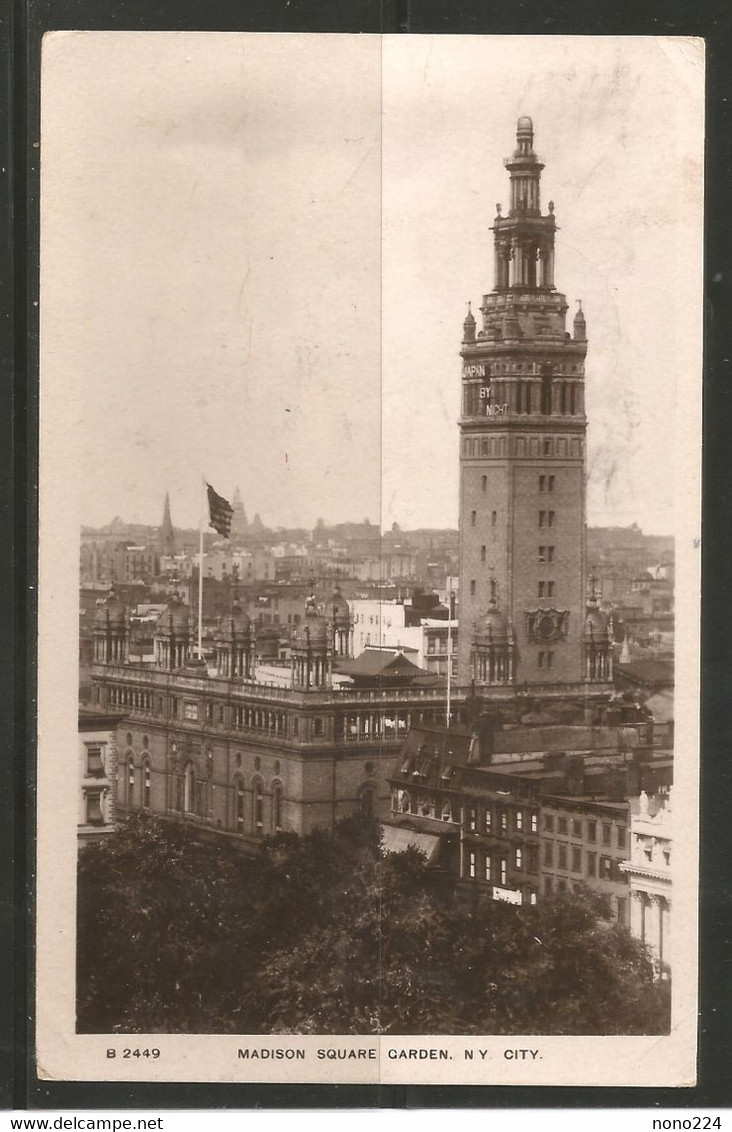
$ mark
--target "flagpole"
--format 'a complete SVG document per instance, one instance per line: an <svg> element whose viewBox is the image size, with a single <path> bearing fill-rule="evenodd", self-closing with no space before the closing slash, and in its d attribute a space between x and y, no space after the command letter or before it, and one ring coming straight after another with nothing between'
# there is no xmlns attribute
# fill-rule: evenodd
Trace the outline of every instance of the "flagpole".
<svg viewBox="0 0 732 1132"><path fill-rule="evenodd" d="M203 620L202 616L203 596L203 544L204 524L206 507L205 503L206 483L205 477L202 477L202 490L200 511L199 532L199 568L198 591L198 654L199 660L203 660L202 639L202 626Z"/></svg>
<svg viewBox="0 0 732 1132"><path fill-rule="evenodd" d="M451 631L452 609L452 590L450 586L448 589L448 621L447 644L447 700L446 721L449 729L451 718L451 679L452 657L451 644L452 638Z"/></svg>

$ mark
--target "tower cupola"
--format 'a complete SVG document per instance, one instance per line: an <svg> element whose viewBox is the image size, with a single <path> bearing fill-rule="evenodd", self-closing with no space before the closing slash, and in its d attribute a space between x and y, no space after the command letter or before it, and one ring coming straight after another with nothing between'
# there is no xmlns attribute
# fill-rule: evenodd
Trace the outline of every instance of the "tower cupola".
<svg viewBox="0 0 732 1132"><path fill-rule="evenodd" d="M94 657L97 662L109 664L126 663L128 659L129 637L129 622L127 609L118 598L114 590L110 590L106 598L97 609L94 622Z"/></svg>
<svg viewBox="0 0 732 1132"><path fill-rule="evenodd" d="M304 689L329 687L331 680L332 649L329 641L328 624L325 617L318 612L314 594L307 599L304 619L294 631L291 643L292 665L292 683L295 688Z"/></svg>
<svg viewBox="0 0 732 1132"><path fill-rule="evenodd" d="M332 647L334 657L345 658L351 655L352 622L349 604L343 596L340 587L336 585L330 604L330 624Z"/></svg>

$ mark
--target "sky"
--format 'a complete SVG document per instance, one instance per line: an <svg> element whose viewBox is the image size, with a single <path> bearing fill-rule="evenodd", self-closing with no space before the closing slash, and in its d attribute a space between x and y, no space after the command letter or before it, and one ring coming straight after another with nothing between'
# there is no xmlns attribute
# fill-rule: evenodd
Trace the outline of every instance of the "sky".
<svg viewBox="0 0 732 1132"><path fill-rule="evenodd" d="M45 36L42 85L41 468L61 469L69 514L92 526L118 515L129 521L159 523L166 490L177 527L198 524L202 475L224 496L239 486L247 512L272 526L312 526L318 518L441 527L457 525L461 328L467 304L493 288L491 221L509 186L503 160L515 147L516 118L528 113L534 120L536 150L543 161L542 204L554 200L557 226L556 284L569 301L569 320L580 298L587 318L588 522L671 532L699 457L696 427L701 390L701 258L704 53L697 41L678 38L339 36L261 34L65 32Z"/></svg>

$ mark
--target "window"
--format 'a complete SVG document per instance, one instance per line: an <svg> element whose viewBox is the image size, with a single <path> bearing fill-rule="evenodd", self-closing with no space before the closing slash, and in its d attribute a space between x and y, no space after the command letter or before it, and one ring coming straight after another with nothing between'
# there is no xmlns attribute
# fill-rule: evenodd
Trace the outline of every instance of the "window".
<svg viewBox="0 0 732 1132"><path fill-rule="evenodd" d="M481 488L483 493L486 493L487 489L487 485L488 479L487 475L482 475L481 480Z"/></svg>
<svg viewBox="0 0 732 1132"><path fill-rule="evenodd" d="M471 850L468 855L469 875L470 879L474 879L476 875L476 852Z"/></svg>
<svg viewBox="0 0 732 1132"><path fill-rule="evenodd" d="M214 707L213 703L209 702L206 705L206 716L208 722L213 722L214 718Z"/></svg>
<svg viewBox="0 0 732 1132"><path fill-rule="evenodd" d="M582 824L581 820L576 818L572 820L572 836L577 837L582 837Z"/></svg>
<svg viewBox="0 0 732 1132"><path fill-rule="evenodd" d="M89 825L99 826L104 825L104 817L101 806L101 800L102 796L100 791L91 791L86 793L86 823Z"/></svg>
<svg viewBox="0 0 732 1132"><path fill-rule="evenodd" d="M530 845L528 848L528 867L529 871L535 873L539 871L539 866L538 845Z"/></svg>
<svg viewBox="0 0 732 1132"><path fill-rule="evenodd" d="M476 524L477 512L474 510L472 510L470 519L471 525L473 528Z"/></svg>
<svg viewBox="0 0 732 1132"><path fill-rule="evenodd" d="M558 831L560 835L566 836L568 831L568 823L566 817L558 817Z"/></svg>
<svg viewBox="0 0 732 1132"><path fill-rule="evenodd" d="M538 813L535 811L530 811L530 830L533 834L538 832Z"/></svg>
<svg viewBox="0 0 732 1132"><path fill-rule="evenodd" d="M429 654L434 654L436 650L436 641L433 635L428 638L428 650L427 650Z"/></svg>
<svg viewBox="0 0 732 1132"><path fill-rule="evenodd" d="M105 770L102 757L102 745L87 745L87 776L92 777L105 777Z"/></svg>
<svg viewBox="0 0 732 1132"><path fill-rule="evenodd" d="M322 737L324 734L324 720L319 717L313 720L313 733L314 737Z"/></svg>
<svg viewBox="0 0 732 1132"><path fill-rule="evenodd" d="M550 876L546 876L544 880L544 889L546 895L552 895L553 891L553 878Z"/></svg>
<svg viewBox="0 0 732 1132"><path fill-rule="evenodd" d="M507 812L504 810L499 810L499 820L500 830L502 833L506 833L508 829L508 825Z"/></svg>
<svg viewBox="0 0 732 1132"><path fill-rule="evenodd" d="M551 546L547 546L547 562L552 563L554 560L554 551L555 549L553 545L549 545Z"/></svg>
<svg viewBox="0 0 732 1132"><path fill-rule="evenodd" d="M149 809L151 804L151 768L149 759L143 760L142 775L142 804L143 808Z"/></svg>
<svg viewBox="0 0 732 1132"><path fill-rule="evenodd" d="M545 545L540 545L538 549L538 561L543 564L546 560L546 549L547 549Z"/></svg>
<svg viewBox="0 0 732 1132"><path fill-rule="evenodd" d="M515 867L518 871L523 868L523 851L521 847L517 847L515 850Z"/></svg>
<svg viewBox="0 0 732 1132"><path fill-rule="evenodd" d="M627 927L627 898L623 897L616 897L616 910L618 923Z"/></svg>
<svg viewBox="0 0 732 1132"><path fill-rule="evenodd" d="M597 855L593 852L588 852L586 858L586 873L588 877L596 877L596 863Z"/></svg>
<svg viewBox="0 0 732 1132"><path fill-rule="evenodd" d="M566 892L567 887L566 880L560 879L557 887L560 894Z"/></svg>
<svg viewBox="0 0 732 1132"><path fill-rule="evenodd" d="M551 449L552 445L550 439L545 439L543 442L543 455L551 455Z"/></svg>
<svg viewBox="0 0 732 1132"><path fill-rule="evenodd" d="M237 777L235 780L235 821L237 834L244 834L244 787L241 778Z"/></svg>
<svg viewBox="0 0 732 1132"><path fill-rule="evenodd" d="M599 873L600 879L607 880L612 880L612 862L610 858L602 856L604 857L600 857L599 866Z"/></svg>
<svg viewBox="0 0 732 1132"><path fill-rule="evenodd" d="M505 885L507 881L507 857L501 857L499 861L500 873L500 881L501 885Z"/></svg>
<svg viewBox="0 0 732 1132"><path fill-rule="evenodd" d="M191 702L184 702L184 719L194 721L198 720L198 704Z"/></svg>
<svg viewBox="0 0 732 1132"><path fill-rule="evenodd" d="M294 737L299 735L299 717L292 717L292 733Z"/></svg>
<svg viewBox="0 0 732 1132"><path fill-rule="evenodd" d="M581 851L579 847L572 847L572 872L580 873L582 868L581 859Z"/></svg>
<svg viewBox="0 0 732 1132"><path fill-rule="evenodd" d="M554 815L549 813L545 813L544 818L544 829L547 831L554 832Z"/></svg>
<svg viewBox="0 0 732 1132"><path fill-rule="evenodd" d="M560 868L565 869L567 868L567 848L566 844L558 844L558 864Z"/></svg>
<svg viewBox="0 0 732 1132"><path fill-rule="evenodd" d="M134 792L134 765L132 757L130 755L127 771L127 804L131 806L133 804Z"/></svg>
<svg viewBox="0 0 732 1132"><path fill-rule="evenodd" d="M254 809L253 813L254 823L254 831L257 836L262 836L264 832L264 825L263 821L264 811L264 800L262 783L257 781L253 787L254 799Z"/></svg>
<svg viewBox="0 0 732 1132"><path fill-rule="evenodd" d="M477 828L477 812L476 807L471 805L468 809L467 813L468 817L468 827L470 831L475 831Z"/></svg>
<svg viewBox="0 0 732 1132"><path fill-rule="evenodd" d="M626 828L623 826L617 826L617 847L622 850L626 848Z"/></svg>
<svg viewBox="0 0 732 1132"><path fill-rule="evenodd" d="M547 840L544 844L544 862L545 866L552 867L554 862L553 847L554 849L553 843Z"/></svg>
<svg viewBox="0 0 732 1132"><path fill-rule="evenodd" d="M588 821L587 826L587 838L589 842L594 843L596 842L596 821Z"/></svg>
<svg viewBox="0 0 732 1132"><path fill-rule="evenodd" d="M538 514L538 526L541 528L546 525L546 511L540 510Z"/></svg>
<svg viewBox="0 0 732 1132"><path fill-rule="evenodd" d="M474 596L476 591L476 585L475 580L471 580L470 583L470 592L471 596Z"/></svg>
<svg viewBox="0 0 732 1132"><path fill-rule="evenodd" d="M547 482L547 488L548 492L553 492L555 487L555 475L549 475Z"/></svg>
<svg viewBox="0 0 732 1132"><path fill-rule="evenodd" d="M188 813L193 812L195 803L195 782L194 769L191 763L186 768L184 779L184 811Z"/></svg>
<svg viewBox="0 0 732 1132"><path fill-rule="evenodd" d="M544 475L540 475L538 479L539 487L539 492L541 493L545 492L546 486L546 481L547 477Z"/></svg>
<svg viewBox="0 0 732 1132"><path fill-rule="evenodd" d="M491 810L487 808L484 812L484 829L486 833L490 833L492 826L492 814Z"/></svg>
<svg viewBox="0 0 732 1132"><path fill-rule="evenodd" d="M491 524L494 528L497 524L497 513L496 511L492 511L491 516Z"/></svg>
<svg viewBox="0 0 732 1132"><path fill-rule="evenodd" d="M546 597L551 599L554 595L554 581L550 580L546 582Z"/></svg>
<svg viewBox="0 0 732 1132"><path fill-rule="evenodd" d="M523 811L519 809L515 813L515 828L518 832L523 829Z"/></svg>
<svg viewBox="0 0 732 1132"><path fill-rule="evenodd" d="M603 845L607 846L611 846L611 827L609 824L603 823L602 830L602 837Z"/></svg>
<svg viewBox="0 0 732 1132"><path fill-rule="evenodd" d="M486 547L485 545L481 545L480 554L482 564L486 562Z"/></svg>
<svg viewBox="0 0 732 1132"><path fill-rule="evenodd" d="M171 717L177 717L177 712L178 708L177 697L172 696L170 701L171 705Z"/></svg>
<svg viewBox="0 0 732 1132"><path fill-rule="evenodd" d="M224 707L219 705L218 712L218 720L219 724L224 724Z"/></svg>
<svg viewBox="0 0 732 1132"><path fill-rule="evenodd" d="M538 597L542 599L545 595L546 584L545 581L538 581Z"/></svg>
<svg viewBox="0 0 732 1132"><path fill-rule="evenodd" d="M484 860L484 877L485 881L490 882L492 873L491 866L491 858L489 854L486 854Z"/></svg>
<svg viewBox="0 0 732 1132"><path fill-rule="evenodd" d="M554 526L555 516L555 511L551 510L547 512L547 524L550 528Z"/></svg>

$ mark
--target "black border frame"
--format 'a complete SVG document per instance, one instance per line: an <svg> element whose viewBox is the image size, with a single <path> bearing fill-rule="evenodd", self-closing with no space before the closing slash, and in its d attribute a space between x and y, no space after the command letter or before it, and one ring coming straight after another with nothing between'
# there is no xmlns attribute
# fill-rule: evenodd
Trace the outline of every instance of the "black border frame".
<svg viewBox="0 0 732 1132"><path fill-rule="evenodd" d="M9 234L0 276L0 325L11 325L0 408L0 454L8 456L0 480L0 512L11 535L0 548L12 584L0 588L0 623L5 626L0 648L6 662L0 673L0 744L11 756L0 769L0 851L7 849L16 873L0 880L0 979L12 992L0 1009L0 1105L19 1109L72 1108L208 1109L415 1108L691 1108L732 1106L732 963L728 952L732 938L732 824L728 819L732 780L732 758L727 751L727 683L732 666L732 517L729 506L732 478L727 439L732 429L732 337L730 228L726 214L732 195L732 11L727 0L616 0L604 10L593 11L581 0L316 0L23 0L2 0L0 27L0 78L9 95L0 141L0 162L9 172L0 182L3 225ZM37 517L38 339L38 167L40 42L44 31L57 29L347 32L457 34L691 35L705 37L707 50L703 512L702 711L701 968L698 1084L694 1088L466 1086L45 1082L35 1075L33 1033L33 896Z"/></svg>

